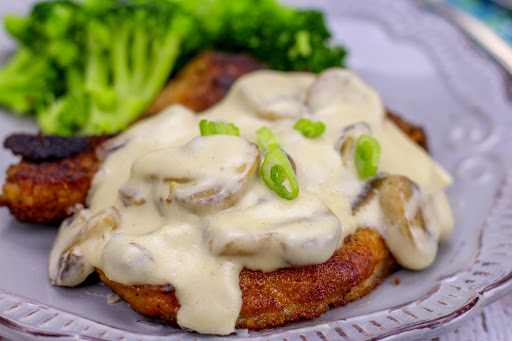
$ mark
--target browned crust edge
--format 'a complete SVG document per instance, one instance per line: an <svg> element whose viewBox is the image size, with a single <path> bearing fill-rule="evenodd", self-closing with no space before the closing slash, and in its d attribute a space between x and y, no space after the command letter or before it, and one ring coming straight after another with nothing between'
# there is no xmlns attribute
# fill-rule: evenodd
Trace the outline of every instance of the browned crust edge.
<svg viewBox="0 0 512 341"><path fill-rule="evenodd" d="M258 330L276 327L298 320L316 318L332 307L345 305L364 296L380 283L384 278L398 267L379 233L371 228L359 228L356 232L345 239L342 247L336 251L330 259L322 264L296 268L288 268L266 273L244 269L240 275L240 286L242 293L242 307L235 327ZM176 315L180 306L175 294L174 288L170 285L138 285L126 286L108 279L102 271L98 269L101 280L105 283L124 300L128 302L134 310L146 316L158 317L172 325L177 326Z"/></svg>

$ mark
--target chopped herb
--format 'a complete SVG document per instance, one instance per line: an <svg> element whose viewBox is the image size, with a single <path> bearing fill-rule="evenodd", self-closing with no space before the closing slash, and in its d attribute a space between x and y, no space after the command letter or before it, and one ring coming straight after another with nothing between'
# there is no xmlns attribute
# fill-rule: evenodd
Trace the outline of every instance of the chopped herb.
<svg viewBox="0 0 512 341"><path fill-rule="evenodd" d="M279 142L277 138L268 127L265 126L256 131L258 138L258 140L259 146L265 150L269 150L273 148L280 148L280 146Z"/></svg>
<svg viewBox="0 0 512 341"><path fill-rule="evenodd" d="M263 179L269 188L276 192L280 196L286 199L291 200L298 196L299 190L299 186L290 162L284 152L278 148L273 148L267 152L267 153L261 167L261 172Z"/></svg>
<svg viewBox="0 0 512 341"><path fill-rule="evenodd" d="M220 121L217 122L213 121L208 121L204 119L200 121L199 125L201 136L214 135L218 134L231 135L240 136L238 127L237 127L232 123L227 123Z"/></svg>
<svg viewBox="0 0 512 341"><path fill-rule="evenodd" d="M325 130L325 126L322 122L318 121L319 122L312 122L311 120L304 118L300 118L297 122L294 127L294 129L299 131L306 137L310 138L314 138L319 136L323 134Z"/></svg>
<svg viewBox="0 0 512 341"><path fill-rule="evenodd" d="M355 157L355 165L359 175L364 178L376 175L379 163L380 156L381 150L379 142L374 138L363 134L358 138L356 142Z"/></svg>

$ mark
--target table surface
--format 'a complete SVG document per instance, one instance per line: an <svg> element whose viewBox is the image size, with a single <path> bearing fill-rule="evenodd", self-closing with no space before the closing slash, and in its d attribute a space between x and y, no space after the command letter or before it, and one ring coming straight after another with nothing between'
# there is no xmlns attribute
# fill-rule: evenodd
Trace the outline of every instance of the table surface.
<svg viewBox="0 0 512 341"><path fill-rule="evenodd" d="M442 0L445 2L455 7L463 10L478 18L478 19L486 24L494 30L499 35L510 43L512 43L512 9L506 9L497 5L489 0Z"/></svg>

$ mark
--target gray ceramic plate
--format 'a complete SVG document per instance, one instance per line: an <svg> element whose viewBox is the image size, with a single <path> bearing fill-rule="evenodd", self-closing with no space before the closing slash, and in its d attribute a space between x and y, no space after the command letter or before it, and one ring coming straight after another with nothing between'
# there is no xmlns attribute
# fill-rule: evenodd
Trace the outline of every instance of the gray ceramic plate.
<svg viewBox="0 0 512 341"><path fill-rule="evenodd" d="M389 108L424 126L428 133L432 153L454 175L455 184L448 192L457 221L454 235L441 247L438 259L433 266L422 272L399 271L366 297L348 306L330 310L320 318L262 332L243 332L225 338L280 340L300 338L304 340L364 340L384 338L398 340L433 337L455 328L480 308L512 290L512 177L510 170L512 159L512 104L509 95L510 87L503 72L488 58L448 23L415 7L410 2L402 0L333 0L320 2L292 1L300 7L312 3L325 10L337 41L346 44L350 50L349 66L379 90ZM0 209L0 334L16 340L54 338L62 340L145 340L212 338L171 328L133 312L126 303L107 304L109 289L100 283L71 289L52 287L47 279L47 256L56 232L55 228L22 224L14 220L5 209ZM36 129L32 121L0 112L0 139L14 131L32 131ZM1 174L16 159L6 151L0 151L0 170ZM23 10L24 2L4 3L0 7L2 13L10 6ZM9 49L10 42L3 38L0 42L3 53ZM400 284L395 287L394 278L400 278Z"/></svg>

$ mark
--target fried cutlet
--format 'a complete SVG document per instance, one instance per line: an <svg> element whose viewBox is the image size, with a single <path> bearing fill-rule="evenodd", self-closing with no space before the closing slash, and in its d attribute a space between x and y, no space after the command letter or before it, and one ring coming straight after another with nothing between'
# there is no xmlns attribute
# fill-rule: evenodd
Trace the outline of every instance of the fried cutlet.
<svg viewBox="0 0 512 341"><path fill-rule="evenodd" d="M240 275L240 287L242 291L242 307L236 324L238 328L261 329L275 327L295 320L316 318L332 307L340 306L356 300L367 294L397 267L379 233L369 228L359 228L356 232L346 238L342 246L326 263L298 268L288 268L266 273L244 269ZM30 151L19 151L15 145L6 142L7 147L24 158L20 164L10 167L0 200L0 204L7 206L19 220L33 222L46 223L64 218L77 203L83 203L99 162L94 150L97 145L82 150L75 147L72 153L49 151L56 146L34 143ZM147 113L152 114L171 104L181 103L197 111L203 110L220 101L234 81L240 76L254 69L263 68L262 64L242 62L243 66L238 69L229 62L231 55L208 52L198 57L183 69L177 77L169 83ZM127 286L111 281L98 269L101 279L137 311L144 315L159 317L176 326L176 314L180 306L171 284L161 285L141 285ZM414 142L425 147L426 141L423 130L408 123L395 114L387 114Z"/></svg>
<svg viewBox="0 0 512 341"><path fill-rule="evenodd" d="M236 327L257 330L275 327L302 319L310 319L318 317L330 308L345 305L366 295L397 267L379 233L369 228L359 228L355 233L345 238L343 246L335 252L329 260L322 264L296 268L288 268L266 273L244 269L240 274L240 286L242 293L242 307L236 323ZM129 303L135 311L147 316L158 317L176 327L176 315L180 306L175 294L174 287L170 284L160 286L154 285L140 285L126 286L108 279L102 271L98 269L101 280L123 299Z"/></svg>
<svg viewBox="0 0 512 341"><path fill-rule="evenodd" d="M22 156L22 161L18 164L11 166L7 171L7 176L0 199L0 205L7 206L19 221L44 224L56 222L71 214L71 209L76 205L84 202L93 177L99 168L99 163L95 150L104 141L110 136L97 136L85 138L60 137L52 136L34 136L18 134L10 137L5 141L4 146L10 149L16 154Z"/></svg>

